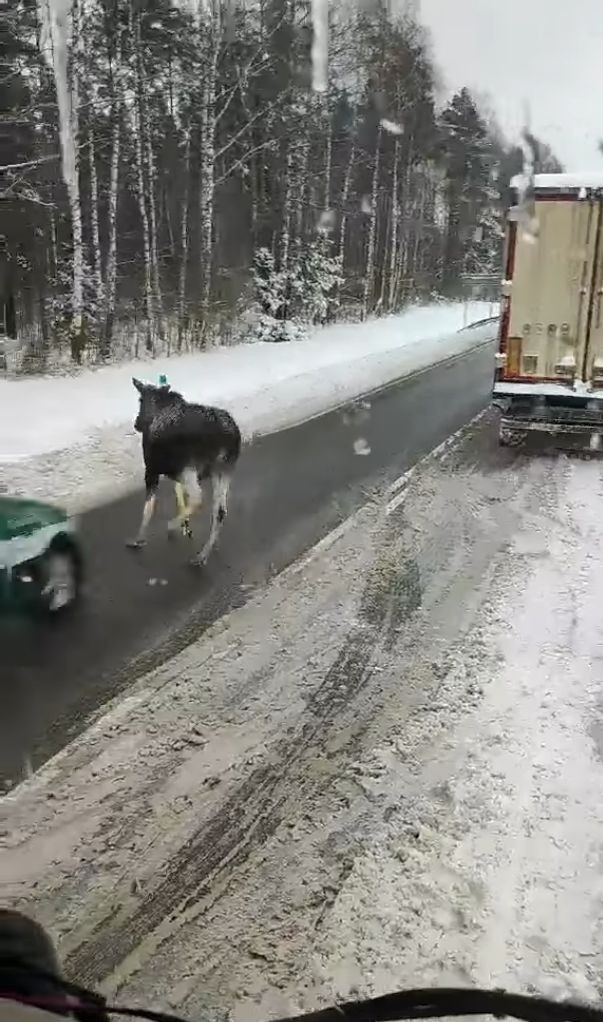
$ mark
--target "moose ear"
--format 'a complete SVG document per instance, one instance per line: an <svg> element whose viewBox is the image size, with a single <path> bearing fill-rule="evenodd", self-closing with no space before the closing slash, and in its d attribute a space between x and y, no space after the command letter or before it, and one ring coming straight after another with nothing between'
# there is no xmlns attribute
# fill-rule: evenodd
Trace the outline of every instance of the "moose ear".
<svg viewBox="0 0 603 1022"><path fill-rule="evenodd" d="M132 382L135 388L139 393L143 393L144 386L141 381L134 377L132 377Z"/></svg>

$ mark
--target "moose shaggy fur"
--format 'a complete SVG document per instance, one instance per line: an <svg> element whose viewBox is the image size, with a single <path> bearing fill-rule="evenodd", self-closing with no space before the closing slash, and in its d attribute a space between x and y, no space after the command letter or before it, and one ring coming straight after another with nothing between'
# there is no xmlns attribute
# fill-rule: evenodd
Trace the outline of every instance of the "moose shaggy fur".
<svg viewBox="0 0 603 1022"><path fill-rule="evenodd" d="M241 437L237 424L229 413L221 409L188 402L168 385L154 386L133 378L133 383L140 396L139 411L134 426L141 433L145 468L146 498L138 536L127 544L135 549L144 545L149 524L155 509L159 480L162 475L175 482L178 513L168 524L168 531L179 529L191 537L190 517L201 506L202 494L201 485L204 480L211 479L213 495L211 528L208 541L192 562L200 565L205 563L218 538L227 510L227 498L232 475L240 453Z"/></svg>

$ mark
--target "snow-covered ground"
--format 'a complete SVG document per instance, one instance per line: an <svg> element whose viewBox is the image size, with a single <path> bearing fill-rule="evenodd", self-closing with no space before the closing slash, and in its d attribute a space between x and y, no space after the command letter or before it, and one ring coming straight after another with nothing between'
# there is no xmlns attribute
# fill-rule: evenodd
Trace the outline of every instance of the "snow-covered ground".
<svg viewBox="0 0 603 1022"><path fill-rule="evenodd" d="M269 1018L342 998L434 983L481 984L600 999L603 952L601 837L603 830L603 628L602 463L553 458L531 459L497 448L493 421L487 416L413 471L405 484L372 502L260 594L109 707L91 729L1 802L3 900L29 909L51 928L73 978L98 982L124 1002L174 1008L185 1017Z"/></svg>
<svg viewBox="0 0 603 1022"><path fill-rule="evenodd" d="M435 362L459 354L494 332L491 326L458 333L464 326L498 313L496 306L488 303L440 303L362 324L339 324L320 330L307 340L280 344L250 344L162 360L133 362L61 377L0 380L0 485L12 491L65 501L75 511L140 484L140 438L132 430L138 402L131 381L132 375L155 382L165 372L172 386L190 399L226 407L235 415L246 437L285 428Z"/></svg>

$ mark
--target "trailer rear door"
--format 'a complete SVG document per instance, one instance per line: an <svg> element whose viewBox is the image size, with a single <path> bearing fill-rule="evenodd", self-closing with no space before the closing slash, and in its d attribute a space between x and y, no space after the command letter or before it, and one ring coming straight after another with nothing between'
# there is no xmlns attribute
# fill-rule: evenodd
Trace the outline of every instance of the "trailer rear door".
<svg viewBox="0 0 603 1022"><path fill-rule="evenodd" d="M539 227L537 241L525 236L520 225L510 224L507 261L507 308L502 321L501 350L506 352L506 358L499 374L499 380L531 383L543 381L573 384L574 380L590 379L593 358L589 356L589 329L603 357L603 341L601 321L601 301L592 303L595 278L601 288L601 202L599 198L579 198L579 191L566 194L551 192L536 193L535 209Z"/></svg>

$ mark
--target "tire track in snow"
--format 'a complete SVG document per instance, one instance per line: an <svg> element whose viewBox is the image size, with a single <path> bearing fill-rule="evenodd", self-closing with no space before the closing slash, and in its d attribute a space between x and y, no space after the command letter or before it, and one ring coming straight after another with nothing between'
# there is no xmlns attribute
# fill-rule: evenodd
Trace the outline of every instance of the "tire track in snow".
<svg viewBox="0 0 603 1022"><path fill-rule="evenodd" d="M65 961L66 972L85 984L97 984L119 970L120 976L137 970L144 958L185 922L188 913L205 912L226 890L229 877L282 823L284 805L293 797L300 797L300 789L290 783L293 771L303 776L303 757L331 725L339 710L351 702L370 681L376 655L394 641L397 627L418 607L421 598L417 566L412 560L397 570L377 560L367 579L360 604L358 618L318 688L308 697L305 718L294 735L278 741L268 760L255 768L173 858L167 874L132 914L130 903L103 920Z"/></svg>

